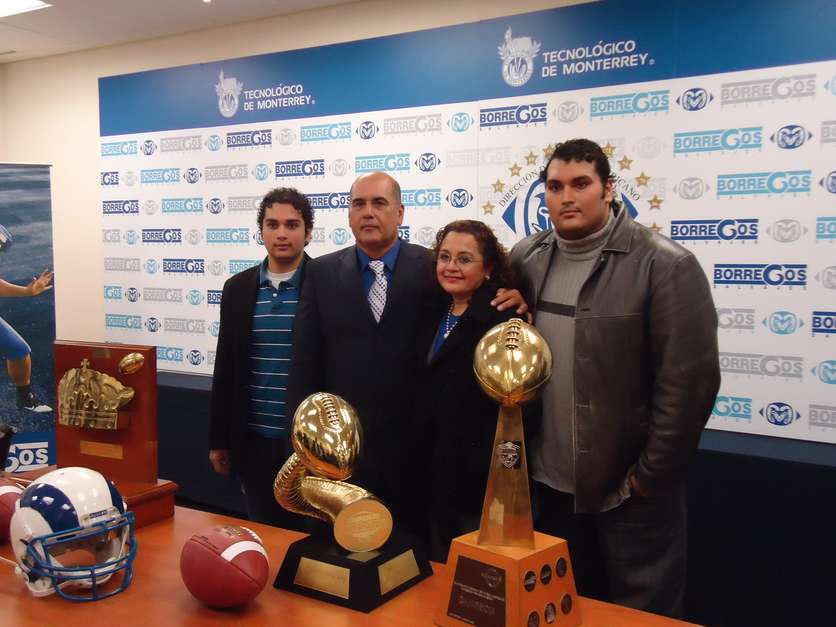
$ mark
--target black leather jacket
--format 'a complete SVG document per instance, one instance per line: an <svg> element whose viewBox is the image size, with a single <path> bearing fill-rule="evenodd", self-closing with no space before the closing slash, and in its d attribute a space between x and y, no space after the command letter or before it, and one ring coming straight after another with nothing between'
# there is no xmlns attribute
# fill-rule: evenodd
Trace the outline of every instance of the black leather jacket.
<svg viewBox="0 0 836 627"><path fill-rule="evenodd" d="M696 448L701 432L711 411L720 383L717 337L717 320L709 284L697 259L685 248L633 221L625 209L616 206L614 229L579 294L575 317L574 394L575 409L574 432L576 492L575 505L577 512L598 512L604 499L622 486L629 473L634 472L643 491L653 494L668 491L683 479L690 456ZM511 263L523 281L524 296L536 307L557 243L552 229L529 236L513 247Z"/></svg>

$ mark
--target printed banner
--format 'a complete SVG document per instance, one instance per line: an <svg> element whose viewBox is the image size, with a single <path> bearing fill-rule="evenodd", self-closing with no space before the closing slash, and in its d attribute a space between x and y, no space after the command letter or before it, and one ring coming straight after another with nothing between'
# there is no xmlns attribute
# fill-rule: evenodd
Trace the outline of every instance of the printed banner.
<svg viewBox="0 0 836 627"><path fill-rule="evenodd" d="M34 470L55 463L54 430L55 412L53 343L55 339L55 318L54 291L50 289L34 296L0 295L0 346L7 375L3 392L0 397L0 424L10 424L17 432L5 463L6 471ZM26 286L43 271L53 269L50 170L48 166L0 164L0 278L15 286ZM28 380L33 396L23 403L17 388Z"/></svg>
<svg viewBox="0 0 836 627"><path fill-rule="evenodd" d="M255 219L258 201L271 186L293 185L308 195L317 214L309 253L316 256L353 243L347 220L348 191L354 176L377 170L389 172L401 182L406 213L400 237L428 247L439 227L459 217L485 220L508 247L526 235L551 226L538 174L557 141L588 136L602 144L610 157L618 193L636 219L694 251L713 285L719 319L723 384L709 427L836 443L836 353L831 337L836 330L836 47L826 28L836 22L836 8L829 1L792 6L776 1L743 3L729 16L719 2L601 2L391 37L100 79L101 172L107 340L157 344L160 369L210 375L214 362L221 288L226 278L261 261L264 255ZM763 46L757 37L781 24L781 46Z"/></svg>

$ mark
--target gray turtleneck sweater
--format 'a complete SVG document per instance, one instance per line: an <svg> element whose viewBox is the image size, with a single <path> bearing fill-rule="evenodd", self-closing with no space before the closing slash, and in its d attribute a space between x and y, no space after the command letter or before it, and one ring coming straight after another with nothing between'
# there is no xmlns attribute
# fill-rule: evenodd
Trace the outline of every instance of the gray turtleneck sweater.
<svg viewBox="0 0 836 627"><path fill-rule="evenodd" d="M574 381L573 376L574 354L574 318L579 292L590 273L612 230L614 220L612 211L606 225L597 232L578 240L565 240L555 232L557 247L551 262L536 309L535 324L548 343L553 353L554 365L551 379L544 389L542 396L543 408L542 437L534 444L531 459L532 475L534 479L562 492L575 494L574 453Z"/></svg>

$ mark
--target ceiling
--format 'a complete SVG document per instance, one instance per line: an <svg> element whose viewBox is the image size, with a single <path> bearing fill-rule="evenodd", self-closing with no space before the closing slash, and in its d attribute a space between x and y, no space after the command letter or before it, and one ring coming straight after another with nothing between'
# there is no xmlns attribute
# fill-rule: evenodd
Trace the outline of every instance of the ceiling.
<svg viewBox="0 0 836 627"><path fill-rule="evenodd" d="M0 64L88 49L167 36L340 4L345 4L356 0L212 0L211 4L200 0L45 0L54 6L0 19Z"/></svg>

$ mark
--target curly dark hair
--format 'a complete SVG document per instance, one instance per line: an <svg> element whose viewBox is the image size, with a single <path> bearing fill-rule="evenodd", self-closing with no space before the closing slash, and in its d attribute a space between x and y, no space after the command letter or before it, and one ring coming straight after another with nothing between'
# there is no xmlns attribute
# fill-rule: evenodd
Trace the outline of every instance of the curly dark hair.
<svg viewBox="0 0 836 627"><path fill-rule="evenodd" d="M605 188L607 183L612 178L610 165L607 156L596 142L582 138L576 138L557 144L553 153L540 173L540 180L545 183L547 179L547 170L552 160L557 159L564 161L586 161L594 164L595 171L599 176L602 184Z"/></svg>
<svg viewBox="0 0 836 627"><path fill-rule="evenodd" d="M512 288L516 286L515 276L511 268L508 254L505 248L498 240L492 229L483 222L475 220L456 220L446 225L437 232L435 244L432 249L436 259L444 239L450 232L464 233L472 235L476 241L479 251L483 258L484 266L492 268L490 272L491 281L502 287Z"/></svg>
<svg viewBox="0 0 836 627"><path fill-rule="evenodd" d="M260 203L257 215L257 222L259 230L262 228L266 209L276 203L292 205L301 215L305 225L305 232L310 233L313 227L314 221L314 217L313 210L307 197L296 189L288 187L281 187L270 190L263 198Z"/></svg>

